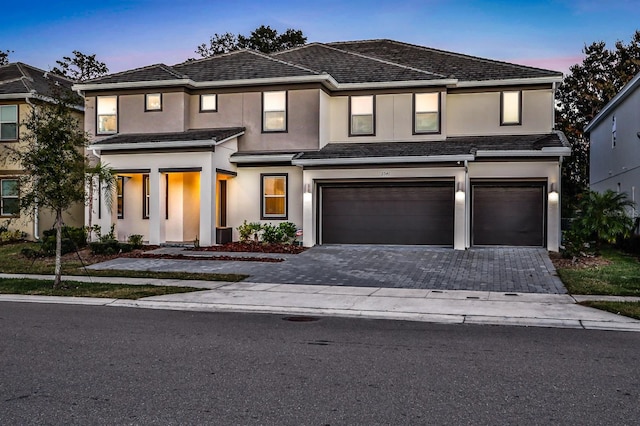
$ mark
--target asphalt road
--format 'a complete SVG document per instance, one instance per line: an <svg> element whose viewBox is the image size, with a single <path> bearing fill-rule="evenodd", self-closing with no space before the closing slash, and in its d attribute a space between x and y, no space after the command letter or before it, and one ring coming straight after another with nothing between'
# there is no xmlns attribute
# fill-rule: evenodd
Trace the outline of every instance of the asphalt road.
<svg viewBox="0 0 640 426"><path fill-rule="evenodd" d="M54 424L263 424L267 425L420 424L576 424L637 424L640 417L640 334L592 331L490 326L444 325L390 321L325 318L312 322L292 322L275 315L225 314L61 305L0 303L0 425Z"/></svg>

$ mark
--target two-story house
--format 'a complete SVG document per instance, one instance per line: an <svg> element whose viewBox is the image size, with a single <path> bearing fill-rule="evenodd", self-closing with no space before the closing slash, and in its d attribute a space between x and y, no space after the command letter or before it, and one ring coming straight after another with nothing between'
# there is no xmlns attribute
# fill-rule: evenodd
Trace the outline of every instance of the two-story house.
<svg viewBox="0 0 640 426"><path fill-rule="evenodd" d="M595 191L602 192L608 189L614 191L627 193L629 199L635 202L640 188L640 73L627 83L621 90L593 119L585 128L585 133L589 133L590 143L590 188ZM638 216L634 209L633 215Z"/></svg>
<svg viewBox="0 0 640 426"><path fill-rule="evenodd" d="M22 142L26 129L21 125L30 115L34 107L34 101L53 101L54 91L62 88L70 92L73 82L65 78L22 63L11 63L0 67L0 225L8 225L9 230L19 230L27 234L29 239L39 239L42 230L51 229L56 217L49 211L37 210L30 214L19 211L19 178L23 173L19 165L11 161L9 153L11 148L18 148ZM65 212L62 218L65 224L73 226L84 226L84 207L80 204ZM82 108L80 104L76 110L79 124L83 125Z"/></svg>
<svg viewBox="0 0 640 426"><path fill-rule="evenodd" d="M314 43L271 55L241 51L171 66L158 64L106 76L74 86L85 94L86 128L93 136L91 149L118 172L117 202L110 211L101 203L93 221L107 227L116 222L119 238L142 233L151 244L198 239L202 245L215 244L229 227L234 229L245 220L267 222L292 221L304 230L303 244L421 244L447 246L457 249L487 245L539 246L557 251L559 242L560 164L571 151L562 133L554 131L554 90L562 77L561 73L447 52L389 40L325 43Z"/></svg>

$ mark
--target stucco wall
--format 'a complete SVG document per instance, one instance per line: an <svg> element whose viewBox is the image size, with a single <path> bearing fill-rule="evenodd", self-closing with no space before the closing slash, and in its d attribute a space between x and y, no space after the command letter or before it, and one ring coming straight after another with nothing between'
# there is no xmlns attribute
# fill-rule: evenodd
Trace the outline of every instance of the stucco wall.
<svg viewBox="0 0 640 426"><path fill-rule="evenodd" d="M302 169L298 167L240 167L238 171L238 176L228 180L228 212L227 225L233 228L233 237L235 241L239 238L237 227L242 224L245 219L249 222L256 222L277 224L284 221L295 223L298 227L302 227L302 199L303 195L302 184ZM288 173L288 218L284 220L261 220L260 210L261 202L261 173Z"/></svg>
<svg viewBox="0 0 640 426"><path fill-rule="evenodd" d="M590 133L590 185L593 190L602 191L609 189L616 191L620 183L620 192L626 192L630 198L635 197L635 193L640 187L640 139L637 135L640 131L640 89L637 89L620 103L614 110L602 118L599 124ZM612 148L612 119L615 114L616 120L616 145Z"/></svg>
<svg viewBox="0 0 640 426"><path fill-rule="evenodd" d="M330 110L329 114L330 126L330 142L352 142L356 143L363 142L378 142L420 140L440 140L444 138L446 133L446 122L441 119L441 132L437 134L427 134L413 135L413 92L408 93L380 94L375 95L375 136L349 136L350 129L349 104L349 96L332 96L329 102ZM447 99L443 92L441 96L441 111L446 111Z"/></svg>
<svg viewBox="0 0 640 426"><path fill-rule="evenodd" d="M538 90L522 90L522 125L516 125L500 126L500 103L501 91L473 93L464 93L448 94L446 110L447 136L458 136L504 134L525 134L548 133L553 129L553 91L549 89L542 89Z"/></svg>

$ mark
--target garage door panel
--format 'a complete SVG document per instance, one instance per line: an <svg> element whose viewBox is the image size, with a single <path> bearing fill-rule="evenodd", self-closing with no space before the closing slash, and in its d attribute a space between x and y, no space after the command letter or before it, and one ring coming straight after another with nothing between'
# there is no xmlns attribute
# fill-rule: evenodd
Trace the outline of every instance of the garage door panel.
<svg viewBox="0 0 640 426"><path fill-rule="evenodd" d="M364 185L349 187L324 187L322 194L322 243L359 244L418 244L453 245L453 186L402 186L398 187Z"/></svg>
<svg viewBox="0 0 640 426"><path fill-rule="evenodd" d="M478 245L538 246L544 246L544 189L542 185L528 186L488 186L474 185L473 190L472 220L473 244Z"/></svg>

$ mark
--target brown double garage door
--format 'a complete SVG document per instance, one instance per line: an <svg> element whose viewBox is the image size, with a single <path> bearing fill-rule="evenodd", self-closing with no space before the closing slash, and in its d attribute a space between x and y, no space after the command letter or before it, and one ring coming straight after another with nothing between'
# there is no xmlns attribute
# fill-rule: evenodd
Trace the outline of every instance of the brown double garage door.
<svg viewBox="0 0 640 426"><path fill-rule="evenodd" d="M319 225L322 244L391 244L452 246L454 235L454 219L455 197L453 182L408 182L404 183L356 183L326 184L320 186ZM523 196L533 198L529 185L512 186L473 185L472 242L477 245L527 245L542 246L543 208L532 203L523 202ZM538 226L531 224L532 210L537 211ZM514 204L509 202L510 197L518 202ZM510 220L502 220L506 215Z"/></svg>

